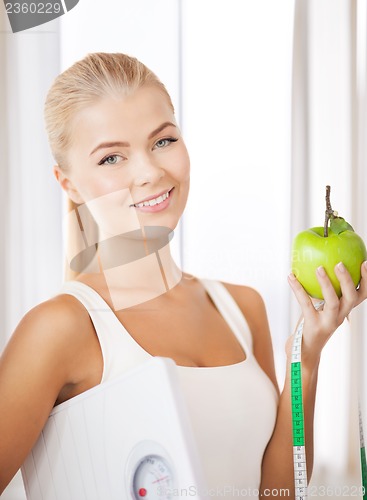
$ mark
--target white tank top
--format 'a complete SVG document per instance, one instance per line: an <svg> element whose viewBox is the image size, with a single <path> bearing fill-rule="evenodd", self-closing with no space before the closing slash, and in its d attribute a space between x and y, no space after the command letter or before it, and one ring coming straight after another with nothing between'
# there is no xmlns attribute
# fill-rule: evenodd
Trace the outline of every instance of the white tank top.
<svg viewBox="0 0 367 500"><path fill-rule="evenodd" d="M252 337L247 323L237 304L223 284L217 281L200 279L203 285L217 308L237 338L246 355L246 359L236 364L212 367L196 367L178 366L179 377L187 404L192 426L204 472L209 498L257 497L261 476L261 466L264 450L272 434L276 419L278 396L274 386L257 362L252 352ZM64 282L60 292L72 295L78 299L88 311L100 343L103 357L103 373L101 383L105 382L148 359L153 357L139 345L127 331L103 298L93 289L85 284L77 281Z"/></svg>

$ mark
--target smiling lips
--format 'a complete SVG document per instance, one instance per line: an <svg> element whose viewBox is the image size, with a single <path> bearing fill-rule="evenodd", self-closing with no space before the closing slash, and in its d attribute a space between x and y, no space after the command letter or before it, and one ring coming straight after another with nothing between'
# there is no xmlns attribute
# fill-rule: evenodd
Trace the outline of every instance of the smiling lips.
<svg viewBox="0 0 367 500"><path fill-rule="evenodd" d="M171 190L166 191L155 198L151 198L135 204L131 205L136 208L142 209L142 211L147 212L154 212L162 210L168 206L170 199L170 195L174 188L169 189Z"/></svg>

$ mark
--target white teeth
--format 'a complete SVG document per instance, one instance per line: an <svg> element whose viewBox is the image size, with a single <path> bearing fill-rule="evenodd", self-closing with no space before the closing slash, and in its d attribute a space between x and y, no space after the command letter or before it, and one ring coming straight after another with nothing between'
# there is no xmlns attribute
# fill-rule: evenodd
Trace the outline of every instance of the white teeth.
<svg viewBox="0 0 367 500"><path fill-rule="evenodd" d="M166 200L169 196L169 191L164 194L160 196L157 198L134 205L135 207L139 208L145 206L153 206L157 204L159 204Z"/></svg>

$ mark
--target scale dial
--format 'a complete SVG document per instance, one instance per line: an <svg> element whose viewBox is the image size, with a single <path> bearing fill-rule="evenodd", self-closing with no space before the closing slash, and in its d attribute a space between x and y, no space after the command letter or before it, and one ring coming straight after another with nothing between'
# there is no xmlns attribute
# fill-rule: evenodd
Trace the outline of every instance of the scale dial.
<svg viewBox="0 0 367 500"><path fill-rule="evenodd" d="M153 500L168 500L172 498L173 478L171 470L167 462L163 457L156 455L148 455L141 460L137 467L133 477L133 490L134 500L142 500L146 499Z"/></svg>
<svg viewBox="0 0 367 500"><path fill-rule="evenodd" d="M152 440L145 440L136 444L131 452L126 465L126 471L127 485L129 489L129 498L136 500L174 500L174 495L176 487L176 479L175 468L169 455L162 445Z"/></svg>

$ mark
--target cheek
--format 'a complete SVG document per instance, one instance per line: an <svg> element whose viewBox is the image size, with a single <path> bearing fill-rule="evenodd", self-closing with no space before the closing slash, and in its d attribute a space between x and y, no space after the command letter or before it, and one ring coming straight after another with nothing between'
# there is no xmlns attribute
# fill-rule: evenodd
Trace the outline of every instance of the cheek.
<svg viewBox="0 0 367 500"><path fill-rule="evenodd" d="M125 188L102 194L86 202L83 207L92 217L99 228L100 233L106 237L115 236L139 229L140 227L139 221L135 210L130 207L133 203L130 189Z"/></svg>
<svg viewBox="0 0 367 500"><path fill-rule="evenodd" d="M190 161L188 153L185 146L178 152L176 157L173 162L172 167L172 175L179 181L184 182L188 182L190 178Z"/></svg>
<svg viewBox="0 0 367 500"><path fill-rule="evenodd" d="M129 184L126 182L117 181L116 177L109 174L103 175L103 173L99 172L98 176L84 176L78 183L79 187L79 191L85 201L90 201L103 196L108 195L117 191L124 190L124 191L129 188Z"/></svg>

